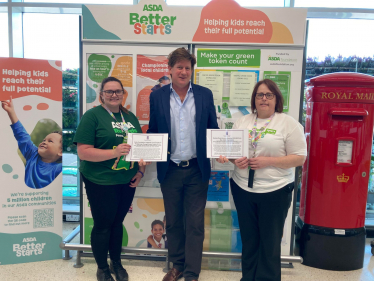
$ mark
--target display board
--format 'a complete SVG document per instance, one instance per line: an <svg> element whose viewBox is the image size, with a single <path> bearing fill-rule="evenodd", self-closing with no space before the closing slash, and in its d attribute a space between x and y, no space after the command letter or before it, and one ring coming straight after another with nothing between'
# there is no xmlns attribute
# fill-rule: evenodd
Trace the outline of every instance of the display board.
<svg viewBox="0 0 374 281"><path fill-rule="evenodd" d="M197 64L194 70L193 82L212 89L219 124L222 128L231 129L236 120L242 116L250 113L250 94L257 81L266 78L271 79L278 84L286 101L284 111L298 120L307 9L267 8L252 9L241 7L235 0L212 0L204 7L192 7L168 6L163 0L143 0L137 5L130 6L100 5L84 5L82 9L83 19L83 77L87 80L83 84L83 92L86 97L83 109L89 109L94 98L88 99L90 82L87 72L89 67L89 58L92 54L109 57L115 65L115 60L123 56L132 57L132 65L132 88L126 89L129 94L126 105L139 118L143 133L148 129L149 111L148 99L153 87L160 86L160 78L168 76L166 56L177 47L184 46L194 52L197 58ZM241 252L241 243L237 215L231 194L228 180L234 167L232 163L220 164L214 160L211 164L212 170L205 219L205 230L204 251ZM132 207L124 222L125 233L124 246L139 247L147 247L150 242L151 224L154 220L163 221L162 196L157 178L156 165L147 166L145 175L137 189ZM203 261L203 268L240 270L240 260L220 259L210 258ZM292 207L287 218L282 243L282 255L291 255ZM88 203L86 200L84 209L85 225L85 243L89 243L90 222Z"/></svg>
<svg viewBox="0 0 374 281"><path fill-rule="evenodd" d="M2 150L0 160L0 179L1 183L0 194L0 265L49 260L61 258L61 250L59 246L62 240L62 131L62 78L61 61L36 60L17 58L0 58L0 101L8 101L12 98L12 106L8 103L3 105L0 109L0 129L1 133L0 144ZM7 110L12 116L8 117Z"/></svg>

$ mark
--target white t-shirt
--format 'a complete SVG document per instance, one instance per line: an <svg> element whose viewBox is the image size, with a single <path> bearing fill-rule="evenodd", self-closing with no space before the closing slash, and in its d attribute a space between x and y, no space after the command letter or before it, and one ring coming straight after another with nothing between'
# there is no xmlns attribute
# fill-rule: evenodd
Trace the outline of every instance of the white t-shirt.
<svg viewBox="0 0 374 281"><path fill-rule="evenodd" d="M294 155L307 156L307 148L302 125L290 116L283 113L275 113L275 115L268 125L262 138L259 139L255 155L255 157L261 156L266 157L280 157L290 155ZM239 169L235 164L234 172L232 177L236 184L246 191L257 193L265 193L274 191L283 187L288 184L293 182L295 177L294 172L294 168L284 169L271 166L261 169L255 171L253 188L248 188L248 183L249 169ZM250 114L242 117L235 122L232 129L248 129L250 134L252 131L257 114ZM258 119L257 124L257 133L262 126L263 127L268 119ZM252 145L251 139L249 139L249 158L253 158L254 149Z"/></svg>

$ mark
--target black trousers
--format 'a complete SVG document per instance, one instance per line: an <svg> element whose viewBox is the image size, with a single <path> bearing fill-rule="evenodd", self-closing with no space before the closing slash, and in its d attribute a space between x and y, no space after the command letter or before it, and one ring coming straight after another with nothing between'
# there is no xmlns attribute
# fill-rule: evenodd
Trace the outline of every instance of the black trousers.
<svg viewBox="0 0 374 281"><path fill-rule="evenodd" d="M242 241L242 277L241 281L281 281L281 263L280 259L281 253L281 241L283 233L284 224L291 202L294 183L289 184L278 190L267 193L254 193L248 192L239 187L232 179L230 179L232 195L237 209L240 230Z"/></svg>
<svg viewBox="0 0 374 281"><path fill-rule="evenodd" d="M202 255L204 236L204 210L206 205L208 185L208 181L202 183L202 175L197 163L191 166L183 168L170 164L165 178L161 185L161 190L163 194L166 219L166 231L168 242L168 248L169 258L173 265L177 270L182 271L186 281L190 281L194 279L198 279L201 269Z"/></svg>
<svg viewBox="0 0 374 281"><path fill-rule="evenodd" d="M94 257L99 268L102 269L108 266L107 259L108 250L110 255L111 260L116 261L120 260L123 235L123 221L130 207L134 197L135 192L135 188L131 188L129 184L109 185L107 186L95 184L87 179L82 175L87 195L89 201L94 224L91 234L91 244Z"/></svg>

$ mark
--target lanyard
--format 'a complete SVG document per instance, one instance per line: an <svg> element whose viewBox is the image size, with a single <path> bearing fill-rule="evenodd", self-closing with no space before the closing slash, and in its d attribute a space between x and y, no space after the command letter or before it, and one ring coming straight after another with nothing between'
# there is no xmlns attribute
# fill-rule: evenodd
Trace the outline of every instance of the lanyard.
<svg viewBox="0 0 374 281"><path fill-rule="evenodd" d="M257 124L258 114L256 117L254 125L252 131L252 137L251 142L254 149L254 152L253 157L255 156L256 148L257 150L258 141L263 135L265 132L265 130L266 128L273 118L275 114L274 112L274 114L270 116L270 117L266 122L264 126L260 128L258 135L257 132Z"/></svg>
<svg viewBox="0 0 374 281"><path fill-rule="evenodd" d="M122 120L122 124L120 125L122 132L126 133L127 130L128 132L128 128L126 124L123 116L121 111L120 109L120 113ZM117 120L112 112L103 104L103 106L107 111L114 119L117 123Z"/></svg>

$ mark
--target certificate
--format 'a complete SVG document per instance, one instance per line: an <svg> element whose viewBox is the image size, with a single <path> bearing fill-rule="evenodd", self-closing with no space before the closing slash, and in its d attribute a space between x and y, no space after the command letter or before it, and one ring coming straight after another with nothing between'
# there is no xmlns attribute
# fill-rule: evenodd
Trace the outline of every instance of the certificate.
<svg viewBox="0 0 374 281"><path fill-rule="evenodd" d="M229 159L235 159L243 157L248 157L248 134L247 130L243 129L207 129L207 158L219 158L220 155L227 157Z"/></svg>
<svg viewBox="0 0 374 281"><path fill-rule="evenodd" d="M129 153L126 157L126 161L139 161L142 159L148 162L163 162L167 161L168 136L168 134L151 134L133 133L129 133L127 143L132 146Z"/></svg>

